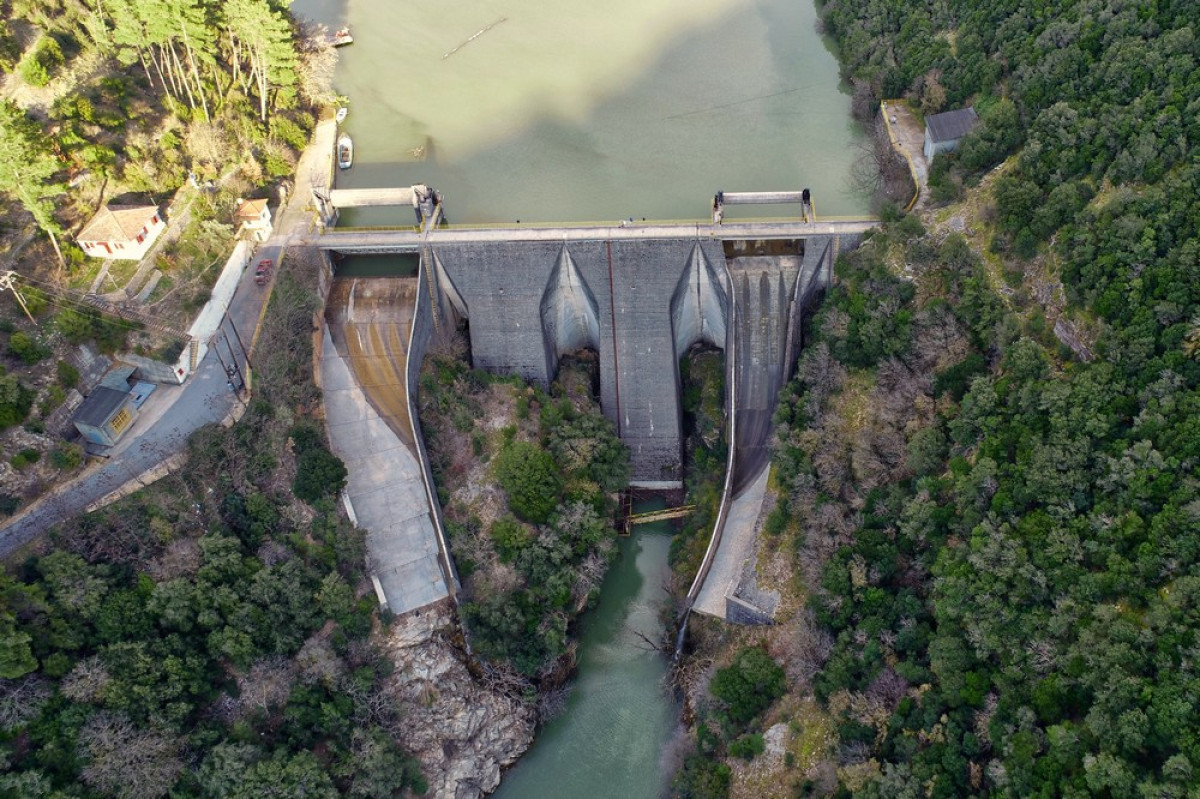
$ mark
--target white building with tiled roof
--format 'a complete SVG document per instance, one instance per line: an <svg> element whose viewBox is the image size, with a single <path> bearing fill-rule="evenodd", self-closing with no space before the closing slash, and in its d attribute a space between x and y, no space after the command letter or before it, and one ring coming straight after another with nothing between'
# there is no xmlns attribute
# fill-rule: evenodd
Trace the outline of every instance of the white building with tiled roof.
<svg viewBox="0 0 1200 799"><path fill-rule="evenodd" d="M101 209L76 236L79 245L88 256L108 259L141 259L165 227L157 206L142 206L112 205Z"/></svg>
<svg viewBox="0 0 1200 799"><path fill-rule="evenodd" d="M267 199L261 199L243 200L239 199L237 208L234 214L234 222L239 224L239 236L246 235L259 242L264 242L269 238L272 230L271 214Z"/></svg>

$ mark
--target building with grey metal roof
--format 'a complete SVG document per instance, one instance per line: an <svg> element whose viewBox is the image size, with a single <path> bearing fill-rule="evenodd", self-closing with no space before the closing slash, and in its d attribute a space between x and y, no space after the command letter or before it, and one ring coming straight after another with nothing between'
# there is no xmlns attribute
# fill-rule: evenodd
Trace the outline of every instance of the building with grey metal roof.
<svg viewBox="0 0 1200 799"><path fill-rule="evenodd" d="M925 137L924 152L926 159L932 159L936 154L954 150L963 136L970 132L978 122L978 116L972 106L966 108L932 115L925 117Z"/></svg>

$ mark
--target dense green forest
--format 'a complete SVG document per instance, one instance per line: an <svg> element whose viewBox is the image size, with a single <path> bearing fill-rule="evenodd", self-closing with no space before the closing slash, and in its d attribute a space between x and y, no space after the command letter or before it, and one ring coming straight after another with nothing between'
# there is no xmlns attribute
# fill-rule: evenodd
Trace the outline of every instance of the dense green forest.
<svg viewBox="0 0 1200 799"><path fill-rule="evenodd" d="M345 480L345 467L325 446L319 423L304 412L320 399L309 370L312 313L319 306L314 290L287 271L280 274L262 332L256 395L241 421L229 428L211 425L193 435L185 463L151 488L96 513L67 521L11 574L0 575L0 795L16 797L277 797L396 796L407 787L425 790L416 762L395 744L403 709L388 688L392 662L369 637L378 620L376 599L364 574L364 535L341 517L334 499ZM316 269L298 270L312 283Z"/></svg>
<svg viewBox="0 0 1200 799"><path fill-rule="evenodd" d="M568 670L560 658L573 649L570 626L598 596L600 583L615 552L616 496L629 483L629 453L591 395L591 378L587 365L565 363L548 393L517 378L502 378L469 368L462 359L435 354L426 360L421 378L420 413L451 548L464 588L460 610L474 650L486 659L512 667L524 677L540 680L544 687L555 687Z"/></svg>
<svg viewBox="0 0 1200 799"><path fill-rule="evenodd" d="M905 95L927 113L974 102L984 121L935 171L935 201L983 191L993 232L988 253L973 252L962 235L926 232L915 218L893 221L838 266L839 281L813 324L813 336L779 408L775 464L812 608L817 653L810 686L840 726L837 780L798 782L801 793L823 789L866 796L1191 796L1200 780L1200 415L1200 55L1194 2L960 0L936 3L827 0L822 13L857 92L878 98ZM1067 314L1092 326L1096 340L1079 355L1059 342L1023 279L1036 264L1061 280ZM987 259L1000 263L1015 289L997 284ZM982 175L1003 161L1003 171L977 190ZM897 278L896 263L908 264L913 280Z"/></svg>

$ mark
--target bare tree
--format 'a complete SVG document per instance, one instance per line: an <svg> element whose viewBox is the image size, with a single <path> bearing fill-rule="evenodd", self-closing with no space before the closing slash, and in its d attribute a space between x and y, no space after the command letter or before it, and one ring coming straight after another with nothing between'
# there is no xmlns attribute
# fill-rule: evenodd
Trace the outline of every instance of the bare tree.
<svg viewBox="0 0 1200 799"><path fill-rule="evenodd" d="M30 675L21 679L13 680L0 680L0 729L9 732L14 731L35 718L41 711L42 706L49 700L53 692L52 684L47 680L36 675Z"/></svg>
<svg viewBox="0 0 1200 799"><path fill-rule="evenodd" d="M259 711L267 714L274 708L282 707L286 702L296 677L296 667L289 659L279 656L257 660L246 673L238 674L236 678L239 689L240 706L243 711Z"/></svg>
<svg viewBox="0 0 1200 799"><path fill-rule="evenodd" d="M300 670L301 678L307 683L319 683L329 686L337 684L344 670L344 666L341 660L333 650L328 634L323 630L315 633L307 639L296 656L296 663Z"/></svg>
<svg viewBox="0 0 1200 799"><path fill-rule="evenodd" d="M573 689L573 683L568 682L543 692L539 693L537 703L538 724L543 725L560 715L566 707L567 701Z"/></svg>
<svg viewBox="0 0 1200 799"><path fill-rule="evenodd" d="M851 169L850 180L855 190L871 196L876 204L888 201L898 203L907 202L914 192L911 175L905 161L893 148L881 116L873 123L871 137L859 141L857 157Z"/></svg>
<svg viewBox="0 0 1200 799"><path fill-rule="evenodd" d="M77 702L91 703L98 701L107 685L111 682L111 677L101 658L97 655L80 660L63 679L60 684L60 689L65 696Z"/></svg>
<svg viewBox="0 0 1200 799"><path fill-rule="evenodd" d="M297 86L300 94L313 104L318 104L332 102L336 96L333 88L337 57L336 51L328 41L328 28L323 25L306 21L301 23L298 52L297 77Z"/></svg>
<svg viewBox="0 0 1200 799"><path fill-rule="evenodd" d="M156 799L167 794L183 767L180 740L161 731L138 729L125 715L104 711L92 716L79 732L78 739L79 754L86 763L81 775L84 782L94 789L126 799Z"/></svg>

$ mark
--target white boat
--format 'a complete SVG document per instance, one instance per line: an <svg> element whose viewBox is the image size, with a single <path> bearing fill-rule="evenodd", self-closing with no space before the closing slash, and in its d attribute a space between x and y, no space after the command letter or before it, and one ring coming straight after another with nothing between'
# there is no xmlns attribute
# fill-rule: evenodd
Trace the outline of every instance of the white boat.
<svg viewBox="0 0 1200 799"><path fill-rule="evenodd" d="M336 47L344 46L353 43L353 38L348 27L343 27L328 36L328 42L331 46Z"/></svg>
<svg viewBox="0 0 1200 799"><path fill-rule="evenodd" d="M339 168L343 169L347 169L352 166L353 158L353 145L350 135L343 133L337 138L337 159Z"/></svg>
<svg viewBox="0 0 1200 799"><path fill-rule="evenodd" d="M336 124L340 125L344 122L347 116L348 112L348 107L341 107L336 110L335 120Z"/></svg>

